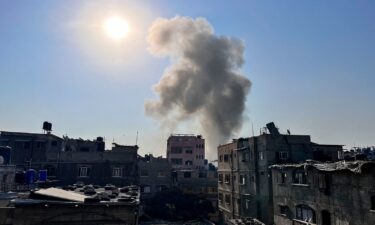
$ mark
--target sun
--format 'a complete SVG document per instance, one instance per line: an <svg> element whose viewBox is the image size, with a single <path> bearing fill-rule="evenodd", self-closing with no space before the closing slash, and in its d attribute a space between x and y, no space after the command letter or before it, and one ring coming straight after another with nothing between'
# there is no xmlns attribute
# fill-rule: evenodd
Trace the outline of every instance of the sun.
<svg viewBox="0 0 375 225"><path fill-rule="evenodd" d="M126 37L129 31L129 27L128 22L120 17L110 17L112 18L108 18L103 24L103 27L108 36L116 40L120 40Z"/></svg>

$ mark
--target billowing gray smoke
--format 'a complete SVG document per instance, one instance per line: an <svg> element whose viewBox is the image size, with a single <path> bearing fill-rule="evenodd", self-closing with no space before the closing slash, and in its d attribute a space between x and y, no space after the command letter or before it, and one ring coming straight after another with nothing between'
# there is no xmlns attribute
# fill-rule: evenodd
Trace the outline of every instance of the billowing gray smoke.
<svg viewBox="0 0 375 225"><path fill-rule="evenodd" d="M238 71L243 64L244 45L240 40L223 36L216 36L210 24L203 18L192 19L192 18L177 16L171 19L157 19L150 28L148 37L149 49L153 54L171 57L173 64L166 70L158 84L154 86L155 92L159 94L159 100L145 102L146 114L171 124L175 124L184 119L198 118L200 122L200 128L207 140L210 148L216 148L219 143L224 143L230 138L241 128L245 106L246 97L251 85L250 81Z"/></svg>

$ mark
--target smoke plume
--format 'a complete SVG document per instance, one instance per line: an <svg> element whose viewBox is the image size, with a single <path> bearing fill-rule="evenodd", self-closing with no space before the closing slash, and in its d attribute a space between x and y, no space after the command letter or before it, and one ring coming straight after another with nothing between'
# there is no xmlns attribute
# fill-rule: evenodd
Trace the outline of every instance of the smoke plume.
<svg viewBox="0 0 375 225"><path fill-rule="evenodd" d="M154 85L154 91L159 95L159 99L145 102L145 108L146 114L154 117L167 124L178 124L181 120L198 118L200 128L208 143L209 147L216 149L217 145L226 142L241 128L245 106L246 97L250 89L251 82L238 71L244 63L243 55L244 51L244 43L238 39L222 36L216 36L210 24L203 18L192 19L192 18L176 16L170 19L158 18L150 27L148 36L149 50L156 55L171 57L172 65L165 72L158 84Z"/></svg>

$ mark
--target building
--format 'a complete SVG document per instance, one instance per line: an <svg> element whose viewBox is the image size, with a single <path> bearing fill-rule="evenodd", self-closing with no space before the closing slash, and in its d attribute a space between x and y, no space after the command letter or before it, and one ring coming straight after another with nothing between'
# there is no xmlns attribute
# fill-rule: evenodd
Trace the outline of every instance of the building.
<svg viewBox="0 0 375 225"><path fill-rule="evenodd" d="M336 225L370 225L375 224L375 162L367 161L343 161L331 163L324 163L313 161L309 161L304 163L294 164L277 165L271 166L272 173L274 218L275 225L303 225L307 224Z"/></svg>
<svg viewBox="0 0 375 225"><path fill-rule="evenodd" d="M138 146L121 145L113 143L111 150L105 150L105 143L103 138L99 137L93 140L73 139L66 136L62 138L55 135L51 134L51 129L47 129L45 133L36 133L16 132L0 131L0 146L4 146L0 149L0 156L9 161L9 164L15 165L17 171L24 171L32 169L36 171L47 170L48 181L54 180L54 185L63 185L72 184L78 182L83 182L87 184L94 183L102 185L110 183L124 186L138 183L138 177L137 158ZM10 155L7 157L1 155L5 148L9 149Z"/></svg>
<svg viewBox="0 0 375 225"><path fill-rule="evenodd" d="M242 219L233 219L229 220L227 224L230 225L263 225L265 224L256 219L252 218L244 218Z"/></svg>
<svg viewBox="0 0 375 225"><path fill-rule="evenodd" d="M211 167L211 169L198 171L194 170L177 170L172 173L172 177L173 185L180 189L184 192L203 196L207 199L211 201L215 209L217 208L217 171L215 167Z"/></svg>
<svg viewBox="0 0 375 225"><path fill-rule="evenodd" d="M78 182L82 182L86 184L91 184L93 183L101 185L110 184L114 184L120 186L130 185L138 183L138 177L137 158L138 146L132 146L120 145L113 143L111 150L101 151L68 151L61 152L55 163L49 162L48 167L46 167L56 171L56 179L60 181L59 184L72 184Z"/></svg>
<svg viewBox="0 0 375 225"><path fill-rule="evenodd" d="M10 201L8 206L0 208L0 224L13 225L42 225L46 224L73 225L121 225L125 224L134 225L138 224L140 197L138 186L124 187L119 189L114 186L107 186L104 188L95 188L91 186L78 187L72 185L70 191L54 188L42 189L30 192L30 194ZM86 194L82 194L84 189ZM88 189L91 192L86 192Z"/></svg>
<svg viewBox="0 0 375 225"><path fill-rule="evenodd" d="M266 224L273 224L272 186L272 175L268 167L275 164L292 163L304 162L307 159L318 159L336 161L342 156L342 145L321 145L311 142L310 136L306 135L300 135L280 134L278 130L272 122L267 125L268 132L263 132L261 135L248 138L235 139L230 143L218 146L218 175L219 179L218 187L219 209L224 221L247 217L252 217L258 219Z"/></svg>
<svg viewBox="0 0 375 225"><path fill-rule="evenodd" d="M196 136L191 134L171 134L167 141L167 157L172 166L173 169L183 169L194 170L192 169L198 170L205 169L207 165L205 162L205 141L200 134Z"/></svg>
<svg viewBox="0 0 375 225"><path fill-rule="evenodd" d="M163 190L170 189L172 183L171 174L172 170L171 165L166 158L159 157L155 157L150 154L138 158L139 180L139 185L141 188L141 198L148 198L154 196L158 192Z"/></svg>
<svg viewBox="0 0 375 225"><path fill-rule="evenodd" d="M16 132L0 131L0 146L6 146L11 148L11 152L10 164L16 165L16 166L28 168L33 166L33 164L38 164L42 163L47 162L49 157L50 159L53 155L57 156L63 150L64 144L64 140L61 138L50 133L36 133Z"/></svg>

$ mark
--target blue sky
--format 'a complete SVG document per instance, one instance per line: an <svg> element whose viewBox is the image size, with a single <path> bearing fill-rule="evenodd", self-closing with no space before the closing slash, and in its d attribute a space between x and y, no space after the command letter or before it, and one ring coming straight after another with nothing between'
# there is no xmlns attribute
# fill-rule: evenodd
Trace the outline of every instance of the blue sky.
<svg viewBox="0 0 375 225"><path fill-rule="evenodd" d="M148 54L146 38L148 26L158 17L172 18L176 15L206 18L214 28L216 35L232 36L243 40L246 46L245 63L242 71L253 83L247 102L246 120L239 136L251 136L251 124L254 124L255 133L269 121L274 121L284 133L288 128L295 134L310 134L313 141L321 143L367 146L375 143L375 2L363 0L317 1L217 1L149 1L0 1L0 130L40 132L43 120L52 121L55 134L92 139L98 136L105 136L108 143L113 139L123 144L134 144L137 130L142 153L164 154L168 132L161 131L158 123L144 114L144 101L156 97L151 87L158 82L163 72L170 64L168 59ZM119 14L128 19L130 30L127 39L120 43L104 38L98 30L86 27L104 18L108 13ZM197 133L184 127L173 132Z"/></svg>

